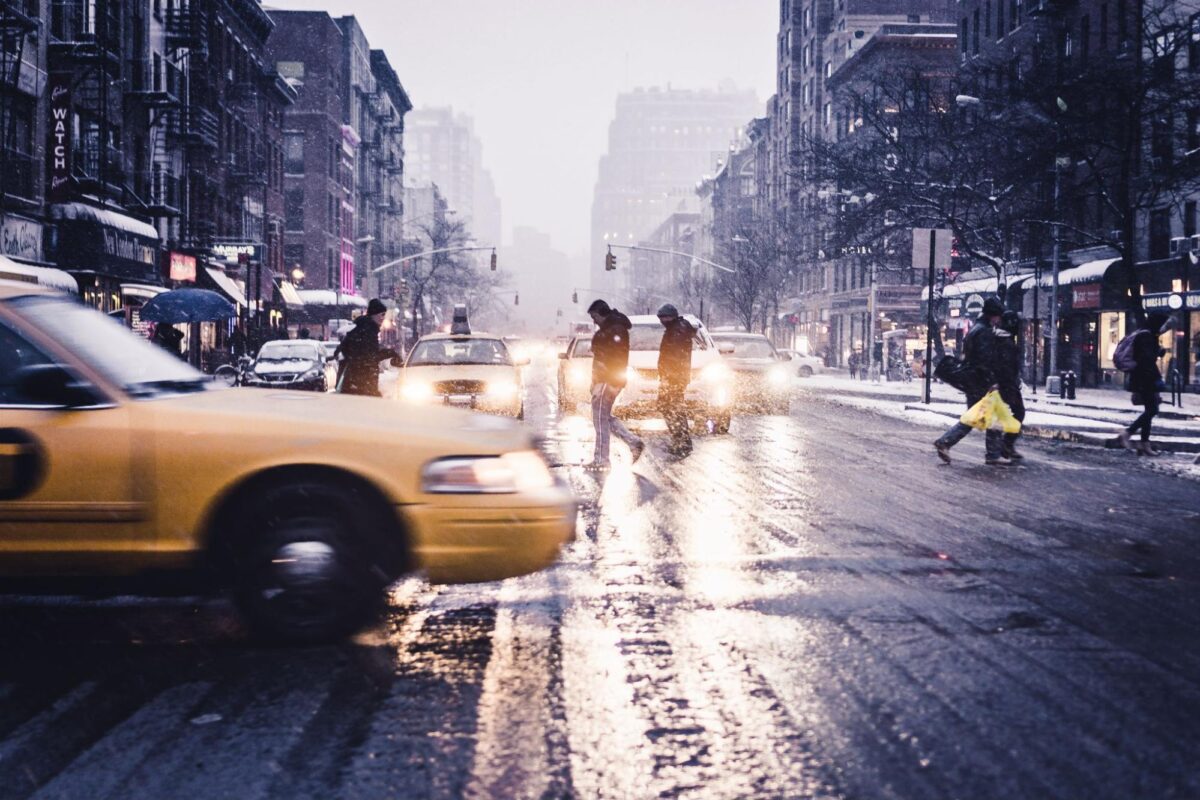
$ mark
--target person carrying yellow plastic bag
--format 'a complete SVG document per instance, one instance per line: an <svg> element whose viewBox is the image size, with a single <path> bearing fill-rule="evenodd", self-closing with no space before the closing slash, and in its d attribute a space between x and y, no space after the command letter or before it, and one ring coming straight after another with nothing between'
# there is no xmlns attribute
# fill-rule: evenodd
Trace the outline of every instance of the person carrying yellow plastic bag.
<svg viewBox="0 0 1200 800"><path fill-rule="evenodd" d="M991 390L960 417L960 423L984 432L990 429L1000 430L1009 434L1018 434L1021 429L1021 422L1015 417L1011 408L1002 399L998 390Z"/></svg>

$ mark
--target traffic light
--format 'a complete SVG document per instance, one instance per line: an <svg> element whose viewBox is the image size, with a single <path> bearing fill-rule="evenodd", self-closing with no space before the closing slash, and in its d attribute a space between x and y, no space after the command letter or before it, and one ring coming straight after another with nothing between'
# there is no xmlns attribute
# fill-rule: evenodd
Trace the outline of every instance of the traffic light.
<svg viewBox="0 0 1200 800"><path fill-rule="evenodd" d="M605 271L616 271L616 258L610 247L605 258Z"/></svg>
<svg viewBox="0 0 1200 800"><path fill-rule="evenodd" d="M497 271L497 255L494 249L493 250L490 257L490 271Z"/></svg>
<svg viewBox="0 0 1200 800"><path fill-rule="evenodd" d="M572 295L572 303L574 304L578 304L578 292L573 290Z"/></svg>

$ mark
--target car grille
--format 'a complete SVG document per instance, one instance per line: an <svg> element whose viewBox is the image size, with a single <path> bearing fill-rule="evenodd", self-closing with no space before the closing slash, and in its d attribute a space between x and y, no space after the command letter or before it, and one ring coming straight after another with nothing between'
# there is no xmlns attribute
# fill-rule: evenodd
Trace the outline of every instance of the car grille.
<svg viewBox="0 0 1200 800"><path fill-rule="evenodd" d="M484 381L478 380L451 380L438 382L434 384L435 393L445 395L474 395L483 393L485 385Z"/></svg>
<svg viewBox="0 0 1200 800"><path fill-rule="evenodd" d="M285 383L295 381L297 374L275 373L263 376L262 378L265 382L272 383Z"/></svg>

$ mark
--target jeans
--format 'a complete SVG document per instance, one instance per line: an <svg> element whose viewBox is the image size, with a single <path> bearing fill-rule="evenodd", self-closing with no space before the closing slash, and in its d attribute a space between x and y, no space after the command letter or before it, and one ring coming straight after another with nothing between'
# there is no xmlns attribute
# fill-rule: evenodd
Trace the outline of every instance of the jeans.
<svg viewBox="0 0 1200 800"><path fill-rule="evenodd" d="M1161 400L1158 394L1145 395L1144 411L1127 429L1128 434L1132 434L1140 430L1141 434L1140 439L1144 442L1148 442L1151 434L1152 419L1159 411Z"/></svg>
<svg viewBox="0 0 1200 800"><path fill-rule="evenodd" d="M990 429L985 432L985 450L987 459L998 459L1003 455L1004 441L1002 431ZM948 448L952 447L964 438L974 429L960 422L956 422L952 427L937 440L937 444ZM968 396L967 400L968 408L974 406L983 396Z"/></svg>
<svg viewBox="0 0 1200 800"><path fill-rule="evenodd" d="M595 439L594 462L598 464L608 464L610 460L610 437L613 433L630 447L642 441L627 429L622 422L612 416L612 407L622 388L606 384L593 385L591 403L593 424L595 429Z"/></svg>
<svg viewBox="0 0 1200 800"><path fill-rule="evenodd" d="M663 381L660 385L658 400L659 406L671 438L671 445L673 449L691 449L691 439L688 426L688 417L685 406L684 399L686 385L682 383Z"/></svg>

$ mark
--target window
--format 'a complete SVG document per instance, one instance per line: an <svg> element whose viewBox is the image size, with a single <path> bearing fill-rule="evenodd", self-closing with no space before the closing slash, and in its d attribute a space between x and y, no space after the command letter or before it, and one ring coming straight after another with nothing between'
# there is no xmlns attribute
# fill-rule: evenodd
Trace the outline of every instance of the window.
<svg viewBox="0 0 1200 800"><path fill-rule="evenodd" d="M1090 16L1085 14L1080 18L1080 38L1079 45L1081 61L1086 63L1089 57L1090 41Z"/></svg>
<svg viewBox="0 0 1200 800"><path fill-rule="evenodd" d="M832 115L832 105L829 101L824 104L823 117L823 121L826 126L831 125Z"/></svg>
<svg viewBox="0 0 1200 800"><path fill-rule="evenodd" d="M284 246L284 262L286 274L290 277L292 268L301 268L303 271L305 255L305 244L288 244Z"/></svg>
<svg viewBox="0 0 1200 800"><path fill-rule="evenodd" d="M1109 25L1108 4L1105 3L1100 6L1099 14L1098 49L1103 50L1107 49L1108 43L1108 29Z"/></svg>
<svg viewBox="0 0 1200 800"><path fill-rule="evenodd" d="M28 405L30 400L18 393L15 385L17 372L23 368L38 365L50 364L52 361L15 332L0 324L0 405Z"/></svg>
<svg viewBox="0 0 1200 800"><path fill-rule="evenodd" d="M829 79L832 75L832 61L826 61L824 68L824 78Z"/></svg>
<svg viewBox="0 0 1200 800"><path fill-rule="evenodd" d="M967 53L969 45L969 17L963 17L961 21L961 27L959 39L962 53Z"/></svg>
<svg viewBox="0 0 1200 800"><path fill-rule="evenodd" d="M983 16L983 25L984 27L983 34L986 38L991 36L991 22L992 16L991 11L992 9L991 0L987 0L984 5Z"/></svg>
<svg viewBox="0 0 1200 800"><path fill-rule="evenodd" d="M305 203L304 190L300 188L292 188L285 191L284 195L285 229L291 232L304 232L304 207Z"/></svg>
<svg viewBox="0 0 1200 800"><path fill-rule="evenodd" d="M972 26L972 42L971 51L973 55L978 55L980 51L980 11L978 8L973 11Z"/></svg>
<svg viewBox="0 0 1200 800"><path fill-rule="evenodd" d="M1183 232L1185 236L1190 237L1196 234L1197 230L1197 222L1196 218L1197 212L1197 202L1194 200L1190 200L1184 203L1183 222Z"/></svg>
<svg viewBox="0 0 1200 800"><path fill-rule="evenodd" d="M997 28L996 33L997 39L1001 39L1006 35L1005 24L1005 4L1006 0L998 0L996 8L996 26Z"/></svg>
<svg viewBox="0 0 1200 800"><path fill-rule="evenodd" d="M1149 237L1149 256L1151 260L1166 259L1169 255L1170 223L1170 208L1154 209L1150 212L1149 227L1148 233Z"/></svg>
<svg viewBox="0 0 1200 800"><path fill-rule="evenodd" d="M1127 46L1129 37L1128 30L1128 19L1127 0L1117 0L1116 10L1117 18L1117 34L1119 49L1123 49Z"/></svg>
<svg viewBox="0 0 1200 800"><path fill-rule="evenodd" d="M1192 109L1187 112L1186 123L1187 128L1186 133L1186 147L1189 152L1200 148L1200 110Z"/></svg>
<svg viewBox="0 0 1200 800"><path fill-rule="evenodd" d="M284 171L289 174L298 175L305 174L305 160L304 147L305 137L303 132L288 132L283 135Z"/></svg>

